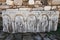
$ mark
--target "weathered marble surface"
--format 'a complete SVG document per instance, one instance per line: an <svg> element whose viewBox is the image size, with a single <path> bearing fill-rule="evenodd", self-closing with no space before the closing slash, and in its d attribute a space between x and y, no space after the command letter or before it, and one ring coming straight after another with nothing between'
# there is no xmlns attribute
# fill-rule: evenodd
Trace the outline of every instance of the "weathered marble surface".
<svg viewBox="0 0 60 40"><path fill-rule="evenodd" d="M6 32L14 33L21 32L47 32L45 31L49 32L52 31L56 31L57 29L58 20L59 16L59 12L57 11L33 11L27 10L23 10L19 9L21 10L15 9L7 9L7 10L2 12L3 22L3 31Z"/></svg>

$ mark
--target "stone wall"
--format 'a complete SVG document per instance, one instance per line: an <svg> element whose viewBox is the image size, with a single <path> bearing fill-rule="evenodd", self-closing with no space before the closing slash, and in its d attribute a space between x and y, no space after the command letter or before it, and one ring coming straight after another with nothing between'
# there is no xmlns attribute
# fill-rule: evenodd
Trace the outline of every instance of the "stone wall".
<svg viewBox="0 0 60 40"><path fill-rule="evenodd" d="M13 9L13 8L18 8L18 9L20 8L23 7L23 8L31 8L32 9L33 8L33 10L58 10L60 12L60 0L57 0L57 1L56 0L52 0L52 1L51 0L46 0L45 2L44 0L40 0L40 4L39 4L36 2L37 3L37 5L34 4L34 5L30 5L28 4L28 0L23 0L23 2L22 2L22 6L14 6L12 7L12 6L5 6L4 4L3 6L0 6L0 10L2 7L3 9L7 9L7 8L10 9L10 7ZM60 17L59 17L59 23L60 23ZM1 2L2 0L0 0ZM39 0L37 0L38 2ZM4 8L4 7L6 7ZM36 1L36 0L35 0ZM5 1L4 1L5 2ZM44 4L45 3L45 4ZM46 3L47 3L47 4ZM54 4L55 3L55 4ZM35 9L34 9L35 8ZM31 10L32 11L32 10Z"/></svg>

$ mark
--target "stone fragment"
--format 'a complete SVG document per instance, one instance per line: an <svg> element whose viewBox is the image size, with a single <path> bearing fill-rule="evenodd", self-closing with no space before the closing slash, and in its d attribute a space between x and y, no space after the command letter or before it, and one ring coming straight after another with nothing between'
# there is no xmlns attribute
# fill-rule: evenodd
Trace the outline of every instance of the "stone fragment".
<svg viewBox="0 0 60 40"><path fill-rule="evenodd" d="M56 10L57 7L56 6L52 6L52 10Z"/></svg>
<svg viewBox="0 0 60 40"><path fill-rule="evenodd" d="M52 5L59 5L60 4L60 0L52 0Z"/></svg>
<svg viewBox="0 0 60 40"><path fill-rule="evenodd" d="M46 6L45 5L44 10L50 10L51 8L51 6Z"/></svg>
<svg viewBox="0 0 60 40"><path fill-rule="evenodd" d="M33 5L34 4L34 0L29 0L28 4L29 2L29 5Z"/></svg>
<svg viewBox="0 0 60 40"><path fill-rule="evenodd" d="M39 8L34 8L31 10L40 11L38 10L43 10L45 8L41 7L37 7Z"/></svg>
<svg viewBox="0 0 60 40"><path fill-rule="evenodd" d="M9 5L13 5L13 1L9 0L6 0L6 4Z"/></svg>
<svg viewBox="0 0 60 40"><path fill-rule="evenodd" d="M16 5L20 5L21 6L23 1L21 0L14 0L14 4Z"/></svg>

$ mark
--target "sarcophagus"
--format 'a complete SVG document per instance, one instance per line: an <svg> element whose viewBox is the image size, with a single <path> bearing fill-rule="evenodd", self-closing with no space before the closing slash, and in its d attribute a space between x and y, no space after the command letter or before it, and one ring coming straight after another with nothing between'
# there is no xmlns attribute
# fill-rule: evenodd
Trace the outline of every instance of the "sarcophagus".
<svg viewBox="0 0 60 40"><path fill-rule="evenodd" d="M35 10L32 10L33 11L29 10L29 8L27 8L27 9L26 8L24 9L24 8L20 8L19 10L18 9L7 9L6 11L2 11L2 17L3 17L3 30L4 32L9 32L9 33L17 33L17 32L21 32L24 33L24 32L50 32L50 31L56 31L57 30L57 25L58 25L59 11L35 11ZM25 9L26 9L26 10Z"/></svg>

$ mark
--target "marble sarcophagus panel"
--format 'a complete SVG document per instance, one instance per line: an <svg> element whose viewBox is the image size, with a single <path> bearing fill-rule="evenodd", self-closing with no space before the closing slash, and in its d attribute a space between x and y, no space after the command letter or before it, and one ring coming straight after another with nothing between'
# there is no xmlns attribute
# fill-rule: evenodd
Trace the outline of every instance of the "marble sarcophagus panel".
<svg viewBox="0 0 60 40"><path fill-rule="evenodd" d="M57 11L37 11L31 10L33 11L28 10L24 10L18 9L20 10L16 9L7 9L6 11L2 11L3 25L3 31L6 32L12 33L23 32L23 33L26 32L45 32L56 31L57 30L58 20L59 16L59 12Z"/></svg>

